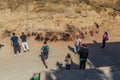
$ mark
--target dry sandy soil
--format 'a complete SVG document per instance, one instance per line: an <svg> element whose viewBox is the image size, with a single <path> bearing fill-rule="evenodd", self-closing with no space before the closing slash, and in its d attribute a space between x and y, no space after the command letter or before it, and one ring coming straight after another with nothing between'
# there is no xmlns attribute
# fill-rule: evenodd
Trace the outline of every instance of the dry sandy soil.
<svg viewBox="0 0 120 80"><path fill-rule="evenodd" d="M28 42L30 49L30 51L25 53L23 51L23 47L22 50L21 55L14 56L13 49L11 45L10 46L10 42L9 38L6 38L1 40L0 44L3 45L0 50L0 67L1 65L0 72L1 70L0 75L1 79L8 80L13 80L11 79L20 80L30 80L31 76L32 78L33 73L37 73L42 71L57 70L58 70L58 66L55 64L58 62L63 64L64 67L65 65L65 55L66 57L67 53L70 53L72 55L73 59L73 60L76 64L80 63L78 61L78 56L74 54L69 50L67 46L70 45L68 46L72 46L74 45L70 43L72 42L58 42L54 43L49 42L48 44L50 47L50 53L47 64L48 64L48 69L46 69L42 62L40 56L39 58L40 53L40 49L43 44L43 42L36 41L32 38L30 38L29 37Z"/></svg>

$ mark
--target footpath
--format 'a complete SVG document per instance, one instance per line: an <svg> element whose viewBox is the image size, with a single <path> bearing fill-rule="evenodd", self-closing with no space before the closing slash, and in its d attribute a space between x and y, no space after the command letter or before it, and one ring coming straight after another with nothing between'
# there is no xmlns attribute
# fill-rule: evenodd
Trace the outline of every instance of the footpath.
<svg viewBox="0 0 120 80"><path fill-rule="evenodd" d="M62 41L54 43L53 42L49 42L48 45L50 45L50 52L48 60L47 59L48 68L46 69L42 62L40 56L39 58L40 52L40 48L43 44L42 42L36 41L32 38L28 39L28 43L30 48L30 51L25 53L22 50L22 55L20 55L14 56L13 52L13 48L11 47L9 38L4 38L6 39L1 40L0 45L1 45L0 50L0 80L30 80L34 73L41 73L41 79L39 80L120 80L120 64L119 60L120 56L120 52L119 48L120 44L120 38L116 37L117 38L113 38L111 37L105 49L101 49L100 47L101 45L100 41L92 42L86 41L87 44L88 42L88 47L90 50L89 57L87 63L86 70L79 70L79 60L78 55L74 53L75 50L74 46L74 42L62 42ZM73 63L70 71L66 71L65 68L65 57L68 53L71 54L73 61Z"/></svg>

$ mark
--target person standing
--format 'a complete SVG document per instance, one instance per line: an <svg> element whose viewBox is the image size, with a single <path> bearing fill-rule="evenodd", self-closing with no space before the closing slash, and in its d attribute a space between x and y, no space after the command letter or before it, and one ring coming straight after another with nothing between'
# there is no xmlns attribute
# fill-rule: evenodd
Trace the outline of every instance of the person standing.
<svg viewBox="0 0 120 80"><path fill-rule="evenodd" d="M79 52L80 64L79 70L80 69L85 69L86 65L86 63L88 56L89 51L87 47L87 44L83 44L81 50Z"/></svg>
<svg viewBox="0 0 120 80"><path fill-rule="evenodd" d="M45 65L46 68L48 68L47 63L46 65L46 61L48 58L49 50L49 46L47 45L47 41L44 41L44 44L41 48L42 52L41 57L42 60L44 65Z"/></svg>
<svg viewBox="0 0 120 80"><path fill-rule="evenodd" d="M23 33L25 32L22 32L20 37L22 41L22 45L24 50L24 52L29 51L29 47L27 43L27 36Z"/></svg>
<svg viewBox="0 0 120 80"><path fill-rule="evenodd" d="M106 46L106 42L108 39L108 33L106 32L104 32L103 37L102 43L102 47L100 48L104 48Z"/></svg>
<svg viewBox="0 0 120 80"><path fill-rule="evenodd" d="M78 35L77 38L76 37L75 41L76 53L79 53L80 48L82 44L82 41L80 37Z"/></svg>
<svg viewBox="0 0 120 80"><path fill-rule="evenodd" d="M67 54L65 61L66 61L66 70L70 70L70 66L71 66L72 59L70 54Z"/></svg>
<svg viewBox="0 0 120 80"><path fill-rule="evenodd" d="M12 45L14 49L14 53L16 57L17 51L18 51L20 56L21 52L20 46L18 41L18 37L14 34L16 33L11 34L13 35L11 38L11 45Z"/></svg>

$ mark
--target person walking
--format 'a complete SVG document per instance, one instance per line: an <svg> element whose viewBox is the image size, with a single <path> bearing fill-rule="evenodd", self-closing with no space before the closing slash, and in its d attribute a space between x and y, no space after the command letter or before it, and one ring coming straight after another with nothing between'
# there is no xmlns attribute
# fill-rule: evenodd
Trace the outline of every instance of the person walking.
<svg viewBox="0 0 120 80"><path fill-rule="evenodd" d="M80 48L82 44L82 40L81 40L80 36L77 36L77 39L76 37L75 41L76 53L79 53Z"/></svg>
<svg viewBox="0 0 120 80"><path fill-rule="evenodd" d="M15 57L18 51L20 56L21 55L21 51L20 46L18 41L18 37L14 34L16 33L11 34L13 35L11 38L11 45L12 45L14 49L14 50Z"/></svg>
<svg viewBox="0 0 120 80"><path fill-rule="evenodd" d="M80 69L85 69L86 65L86 63L88 56L89 51L87 47L87 44L83 44L81 50L79 52L80 64L79 70Z"/></svg>
<svg viewBox="0 0 120 80"><path fill-rule="evenodd" d="M29 47L27 43L27 36L23 33L25 32L22 32L20 38L22 41L22 47L23 45L24 52L29 51Z"/></svg>
<svg viewBox="0 0 120 80"><path fill-rule="evenodd" d="M44 41L44 44L41 48L42 52L41 57L42 60L44 65L45 65L46 68L48 68L47 63L46 65L46 61L48 58L49 50L49 46L47 45L47 41Z"/></svg>
<svg viewBox="0 0 120 80"><path fill-rule="evenodd" d="M104 32L103 37L102 43L102 47L100 48L104 48L106 46L106 42L108 39L108 33L106 32Z"/></svg>
<svg viewBox="0 0 120 80"><path fill-rule="evenodd" d="M70 66L71 66L72 59L70 54L67 54L65 61L66 61L66 70L70 70Z"/></svg>

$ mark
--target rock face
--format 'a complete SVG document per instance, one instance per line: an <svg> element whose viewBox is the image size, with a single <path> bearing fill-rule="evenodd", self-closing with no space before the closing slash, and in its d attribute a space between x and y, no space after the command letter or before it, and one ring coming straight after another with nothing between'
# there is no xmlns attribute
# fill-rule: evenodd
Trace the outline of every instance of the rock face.
<svg viewBox="0 0 120 80"><path fill-rule="evenodd" d="M107 31L112 35L120 35L119 30L120 32L120 23L119 0L1 0L0 3L0 36L4 36L4 37L8 36L13 32L15 32L19 34L24 31L25 32L29 34L32 34L32 32L38 32L36 33L47 32L56 32L54 33L56 34L52 35L54 39L57 39L56 33L62 32L66 32L69 34L75 35L76 31L79 32L80 32L84 35L90 35L92 36L99 33L100 32ZM116 5L116 3L118 8L117 10L115 9ZM93 4L94 2L94 6Z"/></svg>

